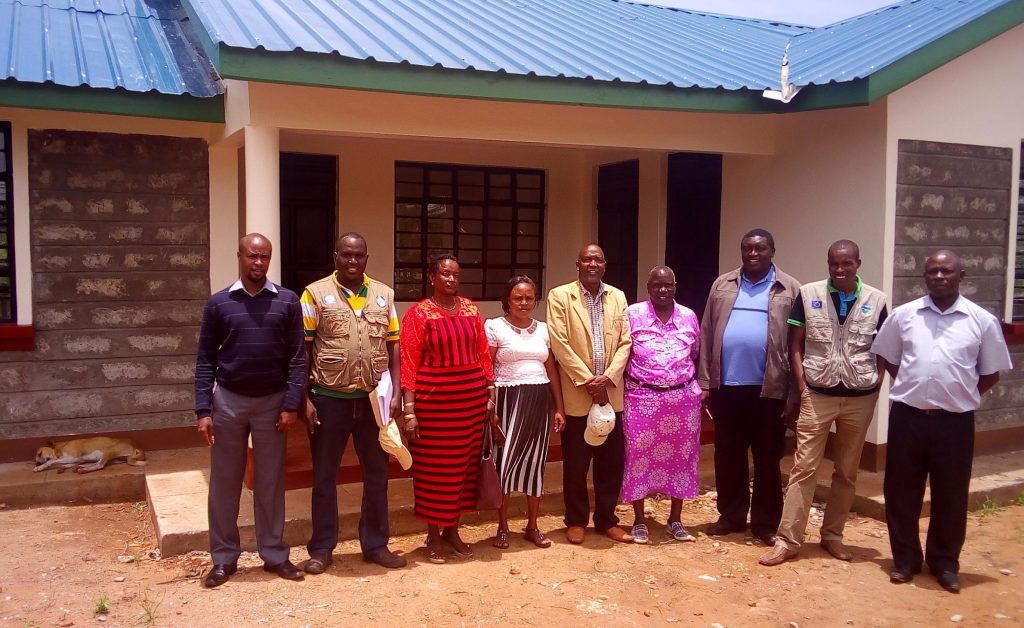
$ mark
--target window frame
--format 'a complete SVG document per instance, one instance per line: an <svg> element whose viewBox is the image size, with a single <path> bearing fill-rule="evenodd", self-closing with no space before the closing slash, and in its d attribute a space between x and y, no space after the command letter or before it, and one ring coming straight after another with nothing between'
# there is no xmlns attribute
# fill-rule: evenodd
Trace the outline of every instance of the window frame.
<svg viewBox="0 0 1024 628"><path fill-rule="evenodd" d="M514 274L527 274L537 283L538 298L543 293L547 173L544 169L396 160L394 164L394 284L397 302L413 302L428 297L426 265L436 254L451 253L459 257L463 278L460 293L475 300L498 301L506 281ZM410 288L416 284L404 275L410 272L421 272L419 290L414 295ZM508 249L488 246L488 239L508 237ZM459 230L460 222L479 223L479 232ZM417 246L403 245L403 239L419 233L419 242ZM449 206L444 215L431 215L431 206ZM435 220L450 220L450 228L437 231ZM520 254L535 254L534 261L521 262ZM492 259L505 251L509 251L507 261ZM441 246L431 246L431 235L443 241ZM420 206L416 216L409 213L409 205ZM448 195L437 193L434 188L448 187ZM463 238L478 240L479 245L465 244ZM402 226L418 221L418 230ZM521 239L534 239L534 245L521 244ZM411 170L419 170L418 176L404 177ZM507 187L494 179L508 177ZM469 258L468 252L478 252L480 256ZM477 187L478 194L463 195ZM409 193L418 184L419 194ZM415 262L409 253L418 250ZM496 190L507 190L507 194L495 194ZM507 213L508 217L497 215L499 211ZM474 277L467 281L467 271Z"/></svg>
<svg viewBox="0 0 1024 628"><path fill-rule="evenodd" d="M11 122L0 120L0 149L3 153L3 161L4 171L0 173L0 179L3 183L5 190L6 216L3 217L6 223L6 244L1 248L6 248L7 254L7 271L0 271L0 276L6 276L9 282L10 293L8 297L10 305L10 316L5 318L0 310L0 324L5 325L17 324L18 316L16 274L14 189L13 160L12 152L13 142L13 127Z"/></svg>

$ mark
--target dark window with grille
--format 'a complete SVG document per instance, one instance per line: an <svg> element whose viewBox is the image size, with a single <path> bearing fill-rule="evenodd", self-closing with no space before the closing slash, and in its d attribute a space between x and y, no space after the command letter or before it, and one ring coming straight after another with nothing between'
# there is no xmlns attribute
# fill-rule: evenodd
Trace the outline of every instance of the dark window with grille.
<svg viewBox="0 0 1024 628"><path fill-rule="evenodd" d="M0 323L11 323L16 321L15 287L13 210L13 187L11 153L11 126L9 122L0 122Z"/></svg>
<svg viewBox="0 0 1024 628"><path fill-rule="evenodd" d="M1013 295L1013 321L1024 321L1024 159L1021 159L1019 178L1017 225L1017 231L1015 265L1015 273ZM1021 155L1024 156L1024 141L1021 145Z"/></svg>
<svg viewBox="0 0 1024 628"><path fill-rule="evenodd" d="M438 254L453 253L460 264L460 295L479 300L499 300L506 280L517 273L529 276L538 284L538 295L542 294L543 254L543 236L546 176L543 170L422 163L395 162L395 291L398 300L418 300L428 295L427 262Z"/></svg>

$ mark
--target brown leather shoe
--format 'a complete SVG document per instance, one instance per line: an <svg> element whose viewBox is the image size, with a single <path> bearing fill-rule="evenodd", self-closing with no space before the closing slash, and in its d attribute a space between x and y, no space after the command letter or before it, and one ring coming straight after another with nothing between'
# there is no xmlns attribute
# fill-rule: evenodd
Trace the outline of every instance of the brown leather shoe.
<svg viewBox="0 0 1024 628"><path fill-rule="evenodd" d="M606 536L612 540L617 542L628 543L634 543L634 537L617 526L613 526L605 531Z"/></svg>
<svg viewBox="0 0 1024 628"><path fill-rule="evenodd" d="M840 540L833 539L831 540L821 540L820 545L824 549L835 558L844 561L851 561L853 557L851 553L847 550Z"/></svg>
<svg viewBox="0 0 1024 628"><path fill-rule="evenodd" d="M582 526L569 526L566 531L566 535L567 539L570 543L577 544L583 543L585 535L585 528Z"/></svg>
<svg viewBox="0 0 1024 628"><path fill-rule="evenodd" d="M777 543L772 549L761 557L758 562L764 566L775 566L781 564L787 560L793 559L797 556L797 552L792 551L784 543Z"/></svg>

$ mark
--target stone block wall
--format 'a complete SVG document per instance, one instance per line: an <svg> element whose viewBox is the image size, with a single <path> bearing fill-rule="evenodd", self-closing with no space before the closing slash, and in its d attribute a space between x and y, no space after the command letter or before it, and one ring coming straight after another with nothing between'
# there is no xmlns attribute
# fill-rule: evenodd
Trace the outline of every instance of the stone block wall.
<svg viewBox="0 0 1024 628"><path fill-rule="evenodd" d="M208 147L201 139L47 130L29 130L29 170L35 351L0 354L0 438L8 439L167 428L192 424L194 359L202 308L209 291L209 214Z"/></svg>
<svg viewBox="0 0 1024 628"><path fill-rule="evenodd" d="M1006 295L1006 279L1011 211L1012 149L1008 148L907 140L899 140L898 161L893 304L898 305L927 294L923 280L924 262L929 253L940 248L951 249L960 255L966 271L960 290L964 295L1003 318ZM1010 347L1015 369L1003 374L1001 382L987 395L975 418L978 431L1024 427L1024 346Z"/></svg>

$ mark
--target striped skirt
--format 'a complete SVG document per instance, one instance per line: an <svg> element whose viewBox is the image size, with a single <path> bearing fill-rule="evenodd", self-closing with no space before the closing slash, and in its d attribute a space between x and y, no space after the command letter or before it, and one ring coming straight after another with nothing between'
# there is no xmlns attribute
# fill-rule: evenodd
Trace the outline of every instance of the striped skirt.
<svg viewBox="0 0 1024 628"><path fill-rule="evenodd" d="M460 514L476 510L477 484L488 395L486 380L479 364L458 366L422 366L418 370L414 396L419 435L410 446L413 462L412 470L416 517L428 523L445 527L455 525Z"/></svg>
<svg viewBox="0 0 1024 628"><path fill-rule="evenodd" d="M502 430L506 436L505 444L498 449L496 463L503 492L507 494L515 491L538 497L542 495L544 470L547 457L550 433L549 426L550 397L548 384L531 384L497 388L497 410Z"/></svg>

